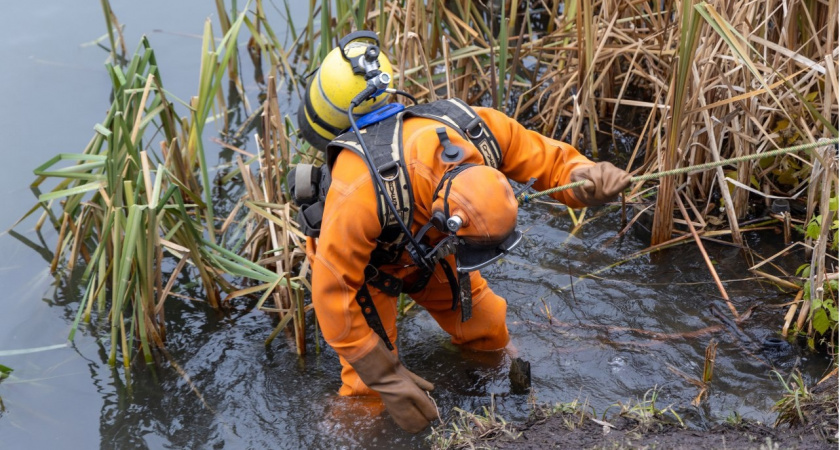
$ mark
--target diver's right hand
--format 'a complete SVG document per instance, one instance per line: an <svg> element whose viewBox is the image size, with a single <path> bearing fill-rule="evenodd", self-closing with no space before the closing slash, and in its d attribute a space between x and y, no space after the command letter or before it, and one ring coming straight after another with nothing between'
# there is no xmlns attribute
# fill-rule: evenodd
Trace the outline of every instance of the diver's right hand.
<svg viewBox="0 0 840 450"><path fill-rule="evenodd" d="M573 188L573 192L576 198L582 203L587 206L595 206L602 205L613 200L625 189L630 185L630 174L608 162L598 162L598 163L573 170L570 177L571 182L587 180L584 185Z"/></svg>
<svg viewBox="0 0 840 450"><path fill-rule="evenodd" d="M433 419L438 418L438 411L433 401L426 392L435 389L432 384L408 370L400 362L397 356L390 352L380 339L377 346L369 353L351 364L366 385L380 394L386 408L398 425L403 429L411 433L418 433L427 427Z"/></svg>

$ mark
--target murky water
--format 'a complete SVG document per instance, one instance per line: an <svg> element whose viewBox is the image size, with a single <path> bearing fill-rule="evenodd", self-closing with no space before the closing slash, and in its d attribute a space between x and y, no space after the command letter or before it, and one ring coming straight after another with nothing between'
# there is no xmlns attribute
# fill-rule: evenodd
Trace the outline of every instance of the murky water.
<svg viewBox="0 0 840 450"><path fill-rule="evenodd" d="M727 309L692 243L652 258L647 255L581 280L645 247L647 239L632 233L613 240L621 226L618 210L594 210L601 215L573 235L570 217L559 207L535 205L523 208L519 219L528 239L509 259L484 271L495 291L509 299L509 328L518 356L530 361L536 398L544 403L586 401L600 414L618 402L635 403L654 387L658 390L657 407L672 406L683 418L698 428L736 413L751 420L772 421L771 405L783 394L772 368L787 376L797 367L809 382L820 376L828 361L792 345L761 345L777 331L782 315L778 309L758 308L743 331L726 324ZM289 340L279 339L267 350L262 343L274 325L271 318L243 303L230 315L221 318L201 304L173 302L168 318L169 351L188 379L172 368L135 372L128 382L123 371L108 367L104 323L84 328L72 346L22 355L0 357L0 363L14 368L13 377L0 383L5 410L0 413L0 435L5 448L177 447L390 448L427 446L423 436L410 436L396 429L390 419L378 413L377 405L334 397L339 381L338 359L330 349L298 359ZM6 229L34 203L28 188L32 169L57 152L80 152L108 106L109 81L102 66L106 53L90 43L105 33L99 3L48 0L33 6L23 2L5 6L0 21L0 59L4 68L0 92L0 129L7 163L0 166L0 228ZM53 248L56 237L52 230L37 236L30 221L0 236L0 285L5 293L0 321L0 351L51 346L65 342L80 292L72 279L55 279L48 272L50 255L36 247ZM436 384L434 396L445 418L455 407L472 410L489 405L493 396L497 410L508 419L522 419L528 415L527 397L510 393L507 355L462 355L428 315L416 309L401 322L400 347L405 365ZM151 36L168 90L185 99L194 93L197 80L200 35L205 17L215 12L208 2L112 2L132 47L143 32ZM755 304L778 305L792 298L771 285L751 281L743 255L735 248L710 244L706 247L740 312ZM717 362L708 400L698 409L689 405L699 391L678 372L700 378L705 350L711 339L718 340ZM750 246L765 258L775 253L782 243L770 233L747 235ZM795 268L802 254L787 262ZM245 86L255 96L256 85ZM721 319L709 306L723 312Z"/></svg>

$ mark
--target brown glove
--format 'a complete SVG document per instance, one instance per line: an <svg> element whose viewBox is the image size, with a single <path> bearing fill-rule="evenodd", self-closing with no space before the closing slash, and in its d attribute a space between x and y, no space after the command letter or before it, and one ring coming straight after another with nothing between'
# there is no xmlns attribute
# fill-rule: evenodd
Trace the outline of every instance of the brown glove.
<svg viewBox="0 0 840 450"><path fill-rule="evenodd" d="M631 176L626 172L616 167L612 164L608 162L600 162L593 165L577 169L572 172L570 178L572 182L587 180L592 181L581 186L576 187L572 190L576 198L587 206L598 206L613 200L621 192L629 186Z"/></svg>
<svg viewBox="0 0 840 450"><path fill-rule="evenodd" d="M351 364L366 385L380 394L386 408L398 425L403 429L412 433L418 433L427 427L432 420L438 418L438 410L426 392L435 389L432 384L411 372L402 365L397 357L387 349L383 341L379 340L378 344L371 352Z"/></svg>

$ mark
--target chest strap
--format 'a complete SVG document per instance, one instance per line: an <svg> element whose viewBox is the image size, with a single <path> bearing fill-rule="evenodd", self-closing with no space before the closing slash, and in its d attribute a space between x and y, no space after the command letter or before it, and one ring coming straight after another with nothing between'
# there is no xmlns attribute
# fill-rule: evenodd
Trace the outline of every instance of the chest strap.
<svg viewBox="0 0 840 450"><path fill-rule="evenodd" d="M397 225L397 219L387 206L386 195L390 198L403 222L409 224L413 222L413 192L405 163L402 128L405 118L418 117L435 120L452 128L473 144L483 157L485 164L498 169L501 163L502 156L500 146L487 125L475 111L459 99L449 99L410 107L395 115L360 130L374 166L369 168L372 177L380 176L385 187L385 192L377 192L378 215L383 232L379 239L379 251L376 259L377 264L392 263L400 256L399 251L395 249L405 238ZM327 148L327 165L331 169L339 153L343 150L348 149L364 158L364 152L355 133L349 132L336 137Z"/></svg>
<svg viewBox="0 0 840 450"><path fill-rule="evenodd" d="M363 316L369 326L383 341L390 351L394 348L381 321L369 291L368 285L377 289L391 297L395 297L399 295L403 287L403 280L381 271L369 264L365 269L365 279L363 284L357 292L355 299L361 308Z"/></svg>
<svg viewBox="0 0 840 450"><path fill-rule="evenodd" d="M372 255L370 268L374 269L383 264L394 263L400 258L405 237L398 224L395 212L406 225L413 223L414 197L404 157L402 126L406 118L417 117L435 120L444 124L455 130L465 139L470 141L482 155L485 165L498 169L503 161L500 146L487 125L476 112L460 99L449 99L426 104L413 106L395 115L370 125L360 130L373 164L369 169L371 177L380 177L385 188L383 192L377 192L377 210L382 230L377 247ZM394 348L388 337L368 289L368 284L391 296L396 296L405 288L413 292L421 290L430 280L433 272L423 273L419 283L404 287L401 280L383 273L370 273L366 270L365 280L355 298L368 324L390 349ZM456 273L445 260L440 260L452 291L452 311L460 304L463 321L469 320L472 313L471 285L468 272L456 277ZM336 137L327 147L327 167L330 171L339 153L347 148L365 159L364 150L356 133L349 132ZM391 211L385 199L387 194L397 211Z"/></svg>

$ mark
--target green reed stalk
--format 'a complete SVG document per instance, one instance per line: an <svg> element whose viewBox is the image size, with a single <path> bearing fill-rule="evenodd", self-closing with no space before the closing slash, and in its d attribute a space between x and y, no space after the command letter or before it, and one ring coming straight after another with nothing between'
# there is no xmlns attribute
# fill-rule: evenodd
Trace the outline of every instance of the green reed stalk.
<svg viewBox="0 0 840 450"><path fill-rule="evenodd" d="M36 188L48 177L56 182L53 189L39 197L42 216L60 230L54 262L55 270L85 260L84 293L70 336L82 320L90 321L95 301L98 311L108 311L111 339L109 359L113 365L120 356L127 367L137 346L147 362L165 335L163 311L171 293L178 292L173 279L187 267L201 280L209 306L219 308L232 297L258 295L258 308L279 314L280 324L271 337L293 323L298 353L304 352L304 314L312 308L303 301L307 280L302 268L304 238L293 224L294 208L288 204L287 172L295 163L320 160L317 155L299 152L303 145L289 116L281 117L278 106L264 105L256 112L272 120L261 138L265 148L223 179L223 183L241 175L249 192L239 204L245 217L231 214L218 231L203 138L204 127L218 115L227 116L222 86L226 74L245 93L239 81L237 39L243 23L268 61L272 76L284 76L293 87L297 81L293 68L308 66L312 71L333 47L336 35L354 29L378 29L383 47L391 57L425 54L432 73L422 64L395 75L412 78L408 86L415 94L451 75L458 90L452 93L475 102L492 95L496 108L507 107L511 88L520 89L522 110L536 112L529 124L551 135L564 123L574 124L576 137L585 116L594 149L598 112L594 90L601 92L597 102L651 109L661 122L645 128L638 140L646 146L646 164L656 171L677 167L681 156L694 165L705 156L704 149L748 151L750 141L772 147L770 122L774 115L791 117L803 104L815 123L792 119L791 129L802 136L835 132L830 104L834 66L823 68L829 73L803 80L784 70L791 65L782 42L759 43L736 32L745 23L759 23L763 8L777 9L778 3L755 5L756 17L725 19L730 9L717 9L689 0L676 4L635 3L616 10L617 2L567 1L562 21L555 25L559 2L551 1L549 33L518 41L515 62L509 63L509 42L516 28L524 30L528 17L517 27L518 2L504 3L498 32L490 32L480 3L467 1L414 3L379 1L376 23L365 23L372 1L309 2L311 13L305 31L292 29L293 47L283 47L258 1L252 15L225 12L222 0L215 3L224 37L218 44L208 21L204 29L198 93L188 104L189 121L178 116L171 102L182 102L164 90L153 51L145 39L125 67L115 64L119 27L107 0L102 0L111 43L113 64L107 67L114 91L114 102L83 153L58 155L36 170ZM821 17L838 6L813 3L805 9L795 0L790 6L805 18L785 18L786 30L800 30L801 53L834 48L834 34ZM660 234L653 242L669 242L675 181L669 178L661 183L654 227ZM751 116L740 124L762 124L755 137L726 123L721 127L699 126L704 114L721 119L745 111ZM710 85L720 87L715 91L699 90L713 71L701 66L721 40L735 57L712 62L723 66ZM622 68L622 85L643 92L639 98L604 98L614 91L612 76L598 76ZM688 179L683 192L704 198L714 185L699 175ZM520 88L517 61L536 60L534 67L522 66L534 84ZM178 263L167 282L161 268L165 257ZM406 32L419 36L409 45L422 45L413 53L403 51ZM254 176L248 168L262 157L266 171ZM156 131L162 135L161 154L153 153L159 143L146 142ZM800 25L816 19L813 28L831 36L820 37ZM257 284L237 288L231 279L254 279ZM820 54L798 55L816 64L826 64ZM575 106L570 98L575 85L585 100ZM725 99L698 106L694 99L720 96ZM701 44L698 37L703 23L713 27ZM660 159L653 150L660 141L664 150ZM760 178L772 177L772 168L764 168ZM759 82L756 88L743 76L743 72ZM421 93L420 100L434 99L433 93ZM398 20L408 17L412 18L404 27ZM488 72L500 80L488 83ZM675 12L679 27L669 19ZM773 82L773 73L786 82ZM276 304L262 307L270 297ZM777 39L766 32L761 39Z"/></svg>
<svg viewBox="0 0 840 450"><path fill-rule="evenodd" d="M584 42L583 61L579 66L581 84L579 88L586 102L582 105L587 112L587 120L589 132L589 143L592 154L594 158L598 159L598 153L596 129L599 120L594 104L595 98L594 88L595 72L591 68L595 65L594 58L594 53L597 45L592 24L594 17L594 9L591 0L581 0L582 6L582 20L584 33Z"/></svg>
<svg viewBox="0 0 840 450"><path fill-rule="evenodd" d="M508 30L509 26L504 3L502 5L500 26L498 39L499 45L498 76L498 83L496 97L497 103L495 107L501 111L507 111L507 105L503 105L505 97L505 77L507 72L508 58Z"/></svg>
<svg viewBox="0 0 840 450"><path fill-rule="evenodd" d="M331 21L331 1L325 1L321 3L320 19L321 17L320 40L320 44L319 61L323 61L331 49L333 40Z"/></svg>
<svg viewBox="0 0 840 450"><path fill-rule="evenodd" d="M677 61L677 70L673 75L669 91L671 96L670 108L671 114L668 126L662 170L670 170L676 167L679 147L679 139L683 132L682 127L685 100L689 85L690 72L700 30L699 16L692 7L694 0L682 0L681 33ZM673 226L673 213L675 181L673 177L666 177L660 180L660 189L657 199L652 232L651 245L656 245L670 239Z"/></svg>
<svg viewBox="0 0 840 450"><path fill-rule="evenodd" d="M192 125L185 126L165 96L153 51L147 39L143 38L134 56L124 68L111 64L106 66L113 85L113 102L103 122L95 126L94 136L82 154L58 154L36 169L35 188L48 178L58 179L56 187L39 197L39 205L63 232L54 261L67 260L69 269L81 254L87 263L81 280L85 290L70 332L71 340L81 320L91 320L93 302L97 302L99 312L111 302L107 317L110 323L109 363L114 365L120 355L125 367L131 362L135 336L147 364L152 362L154 348L163 345L164 327L162 308L172 287L172 282L188 258L202 281L210 307L219 308L218 290L234 291L226 277L244 277L263 280L278 280L275 274L216 245L209 193L211 189L200 135L235 49L236 34L245 16L240 14L217 50L211 47L212 33L205 32L205 48L211 51L203 58L199 96L193 100ZM162 135L164 152L156 167L151 164L149 154L151 146L145 142L147 128ZM167 286L163 288L164 257L175 256L180 261ZM197 162L205 188L200 190L194 170ZM188 148L191 139L195 143L193 152L181 153L181 147ZM60 218L52 212L57 206L62 212Z"/></svg>

